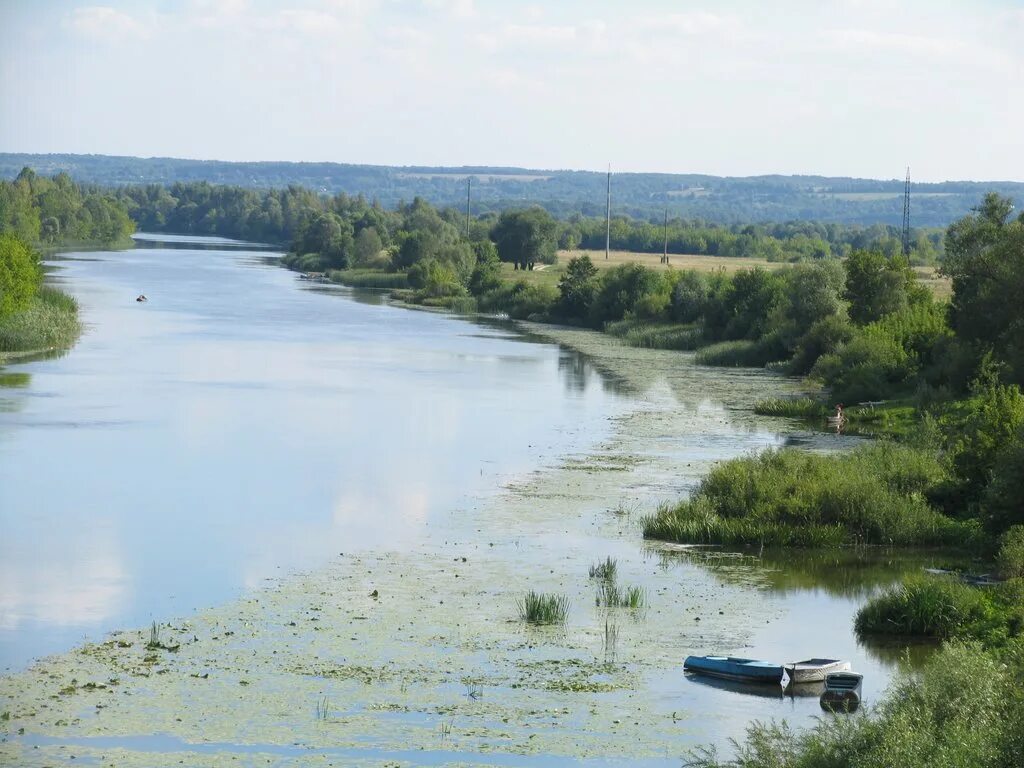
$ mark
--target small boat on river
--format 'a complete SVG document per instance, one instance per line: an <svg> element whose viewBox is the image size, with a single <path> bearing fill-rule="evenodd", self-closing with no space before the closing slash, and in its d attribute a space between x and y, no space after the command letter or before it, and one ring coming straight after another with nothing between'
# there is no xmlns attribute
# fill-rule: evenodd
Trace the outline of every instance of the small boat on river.
<svg viewBox="0 0 1024 768"><path fill-rule="evenodd" d="M744 682L781 685L786 674L782 665L764 661L728 656L688 656L684 662L684 670L694 673L707 675L724 679Z"/></svg>
<svg viewBox="0 0 1024 768"><path fill-rule="evenodd" d="M825 689L820 698L820 707L827 711L837 713L848 713L856 711L860 707L863 680L863 676L859 674L850 672L835 672L827 675L825 679Z"/></svg>
<svg viewBox="0 0 1024 768"><path fill-rule="evenodd" d="M851 667L849 662L835 659L817 658L812 658L801 661L788 663L784 665L790 679L790 684L800 684L824 681L829 673L850 671Z"/></svg>

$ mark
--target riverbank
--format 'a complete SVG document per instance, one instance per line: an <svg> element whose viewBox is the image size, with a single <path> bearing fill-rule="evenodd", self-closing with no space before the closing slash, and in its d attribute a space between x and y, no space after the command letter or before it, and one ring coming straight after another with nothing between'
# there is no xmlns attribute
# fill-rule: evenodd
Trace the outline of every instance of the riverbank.
<svg viewBox="0 0 1024 768"><path fill-rule="evenodd" d="M81 333L82 327L78 315L78 305L74 298L54 288L44 286L40 288L27 309L0 320L0 364L20 358L66 349L73 345Z"/></svg>

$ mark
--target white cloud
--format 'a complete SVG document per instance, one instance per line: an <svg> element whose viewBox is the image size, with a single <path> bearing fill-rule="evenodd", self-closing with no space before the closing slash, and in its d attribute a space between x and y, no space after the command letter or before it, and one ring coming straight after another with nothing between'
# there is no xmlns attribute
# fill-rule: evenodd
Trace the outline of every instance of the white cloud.
<svg viewBox="0 0 1024 768"><path fill-rule="evenodd" d="M477 16L477 11L474 0L422 0L425 7L434 10L439 10L455 18L462 19L471 19Z"/></svg>
<svg viewBox="0 0 1024 768"><path fill-rule="evenodd" d="M513 24L504 27L503 34L506 39L513 42L531 45L557 45L574 42L577 37L577 30L575 26L539 25L523 25Z"/></svg>
<svg viewBox="0 0 1024 768"><path fill-rule="evenodd" d="M152 33L149 25L127 14L108 6L89 6L74 9L65 20L66 25L77 34L90 39L112 42L121 42L132 39L148 39Z"/></svg>
<svg viewBox="0 0 1024 768"><path fill-rule="evenodd" d="M869 52L879 50L894 51L933 56L947 56L959 53L966 45L962 40L865 29L838 29L825 31L824 35L837 44L847 49Z"/></svg>
<svg viewBox="0 0 1024 768"><path fill-rule="evenodd" d="M638 20L637 26L642 29L657 30L674 34L687 36L732 34L738 29L739 23L736 17L724 15L703 11L694 11L682 13L671 13L658 16L647 16Z"/></svg>

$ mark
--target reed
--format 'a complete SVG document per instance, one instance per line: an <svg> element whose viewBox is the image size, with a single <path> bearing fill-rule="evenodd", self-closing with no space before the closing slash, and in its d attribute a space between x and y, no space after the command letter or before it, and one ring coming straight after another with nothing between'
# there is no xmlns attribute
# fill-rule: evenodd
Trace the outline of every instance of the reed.
<svg viewBox="0 0 1024 768"><path fill-rule="evenodd" d="M617 574L617 561L613 558L609 556L602 562L590 566L589 571L589 577L614 582Z"/></svg>
<svg viewBox="0 0 1024 768"><path fill-rule="evenodd" d="M520 618L528 623L538 625L561 624L566 621L571 605L569 599L563 595L539 593L531 590L518 603Z"/></svg>
<svg viewBox="0 0 1024 768"><path fill-rule="evenodd" d="M799 398L771 398L757 402L754 407L754 412L759 415L795 418L810 420L824 420L831 412L823 403L808 397Z"/></svg>
<svg viewBox="0 0 1024 768"><path fill-rule="evenodd" d="M75 299L53 288L42 286L26 310L0 320L0 352L19 352L40 351L67 348L75 342L81 332L81 325L78 316L78 306Z"/></svg>

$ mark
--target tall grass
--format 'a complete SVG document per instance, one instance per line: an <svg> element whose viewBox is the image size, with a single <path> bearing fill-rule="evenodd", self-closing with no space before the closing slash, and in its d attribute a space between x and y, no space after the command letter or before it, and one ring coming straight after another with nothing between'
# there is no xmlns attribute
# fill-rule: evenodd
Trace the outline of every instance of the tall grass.
<svg viewBox="0 0 1024 768"><path fill-rule="evenodd" d="M1024 628L1024 584L1019 580L995 587L982 588L965 584L954 577L934 575L922 575L908 579L871 599L859 610L855 622L855 630L859 636L882 635L913 636L940 639L977 639L992 645L1002 645L1012 638L1020 636Z"/></svg>
<svg viewBox="0 0 1024 768"><path fill-rule="evenodd" d="M361 288L392 289L409 288L406 272L389 272L378 270L346 269L344 270L334 270L329 273L329 279L333 282L350 287Z"/></svg>
<svg viewBox="0 0 1024 768"><path fill-rule="evenodd" d="M985 651L977 644L946 645L915 675L902 675L879 705L856 717L826 717L809 730L795 730L785 724L756 723L748 728L746 739L736 745L735 760L719 760L713 749L700 751L687 765L708 768L735 766L745 768L853 768L857 766L898 766L902 768L966 767L979 768L1007 768L1020 765L1020 757L1024 752L1024 700L1019 683L1024 673L1024 645L1000 655Z"/></svg>
<svg viewBox="0 0 1024 768"><path fill-rule="evenodd" d="M589 577L614 582L617 574L617 561L613 558L609 556L606 560L590 566L589 571Z"/></svg>
<svg viewBox="0 0 1024 768"><path fill-rule="evenodd" d="M597 606L609 608L626 607L636 610L646 606L646 594L643 588L638 586L627 586L621 587L614 582L605 580L599 584L595 601Z"/></svg>
<svg viewBox="0 0 1024 768"><path fill-rule="evenodd" d="M51 287L41 287L28 309L0 320L0 352L22 352L63 348L71 346L81 332L81 325L77 315L78 306L75 299Z"/></svg>
<svg viewBox="0 0 1024 768"><path fill-rule="evenodd" d="M633 320L623 320L605 324L604 331L620 338L628 345L633 347L683 351L695 350L705 344L703 330L698 326L691 324L663 323Z"/></svg>
<svg viewBox="0 0 1024 768"><path fill-rule="evenodd" d="M716 343L698 350L694 359L697 364L708 366L735 367L762 367L776 359L776 351L774 347L757 341L738 340Z"/></svg>
<svg viewBox="0 0 1024 768"><path fill-rule="evenodd" d="M531 590L518 604L520 618L528 623L537 625L560 624L566 621L570 607L570 601L566 596L561 595L538 593Z"/></svg>
<svg viewBox="0 0 1024 768"><path fill-rule="evenodd" d="M643 521L644 537L685 543L817 547L834 547L858 545L930 545L955 544L968 547L984 540L976 522L949 519L927 504L926 493L937 488L947 475L937 457L928 451L887 443L881 443L838 455L813 454L791 449L773 450L723 463L704 478L691 498L673 506L664 506Z"/></svg>
<svg viewBox="0 0 1024 768"><path fill-rule="evenodd" d="M824 420L831 412L823 403L808 397L799 398L771 398L759 401L754 406L754 412L759 415L796 418L808 420Z"/></svg>

